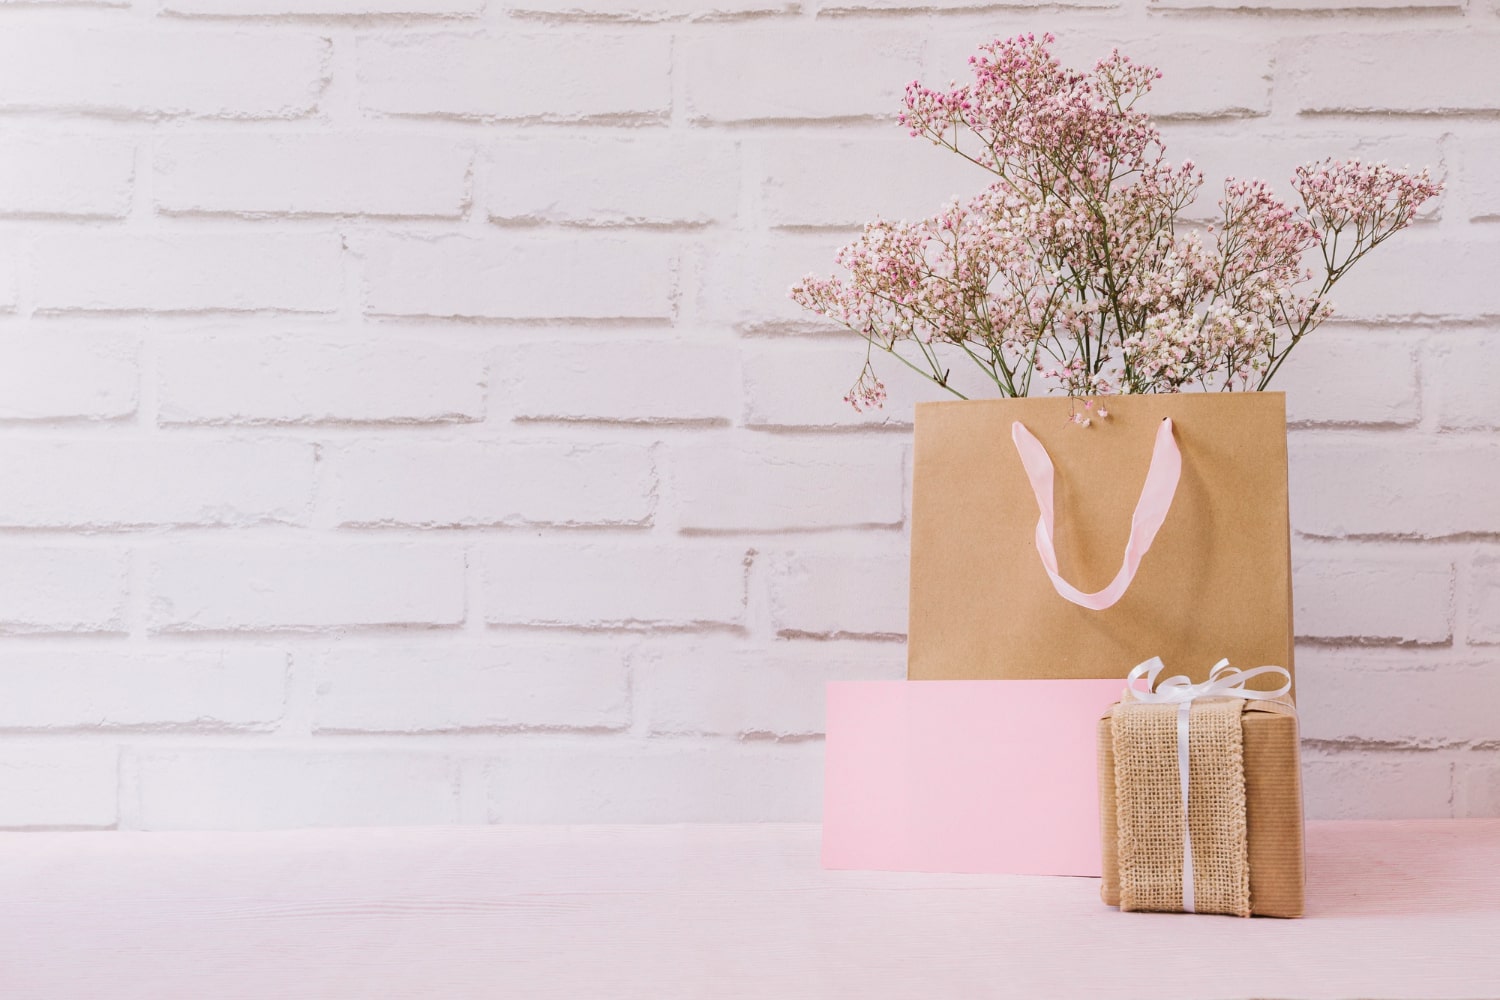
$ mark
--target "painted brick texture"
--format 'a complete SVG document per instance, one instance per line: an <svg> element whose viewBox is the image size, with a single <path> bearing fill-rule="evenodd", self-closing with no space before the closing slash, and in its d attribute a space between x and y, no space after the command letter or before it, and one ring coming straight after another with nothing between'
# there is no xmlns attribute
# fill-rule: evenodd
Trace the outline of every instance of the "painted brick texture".
<svg viewBox="0 0 1500 1000"><path fill-rule="evenodd" d="M432 823L816 820L826 682L903 676L913 405L942 393L887 364L888 407L859 414L841 402L861 363L860 345L789 303L785 292L875 216L916 218L985 184L978 168L906 137L894 119L905 83L958 78L976 45L997 34L1052 30L1066 60L1090 62L1115 45L1165 71L1149 107L1164 119L1171 158L1194 157L1215 189L1227 174L1262 176L1284 193L1294 164L1325 153L1433 166L1449 187L1409 232L1375 253L1339 291L1337 316L1287 367L1299 670L1309 814L1316 817L1500 815L1500 143L1499 7L1456 0L807 0L110 0L0 8L0 492L0 828L245 828Z"/></svg>

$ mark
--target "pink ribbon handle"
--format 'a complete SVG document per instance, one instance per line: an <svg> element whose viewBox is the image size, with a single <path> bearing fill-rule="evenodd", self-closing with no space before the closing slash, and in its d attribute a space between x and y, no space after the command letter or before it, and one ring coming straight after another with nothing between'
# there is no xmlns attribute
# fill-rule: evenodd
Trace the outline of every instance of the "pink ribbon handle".
<svg viewBox="0 0 1500 1000"><path fill-rule="evenodd" d="M1170 508L1181 474L1181 454L1175 440L1171 418L1164 418L1157 433L1147 475L1131 521L1131 529L1120 570L1106 587L1092 594L1084 593L1063 579L1058 569L1054 540L1054 466L1042 444L1018 421L1012 424L1012 437L1039 506L1040 515L1035 534L1035 543L1042 563L1058 594L1068 601L1090 610L1101 611L1113 606L1125 593L1133 580L1142 559L1151 546Z"/></svg>

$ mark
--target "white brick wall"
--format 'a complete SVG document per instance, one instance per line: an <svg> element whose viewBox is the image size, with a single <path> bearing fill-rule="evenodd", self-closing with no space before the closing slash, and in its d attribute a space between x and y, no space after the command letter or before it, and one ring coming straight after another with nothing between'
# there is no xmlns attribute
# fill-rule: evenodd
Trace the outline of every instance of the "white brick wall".
<svg viewBox="0 0 1500 1000"><path fill-rule="evenodd" d="M418 135L349 136L321 133L292 135L224 135L168 138L157 147L153 182L157 209L164 214L301 215L360 215L456 218L464 212L473 153L469 143L450 138L431 138Z"/></svg>
<svg viewBox="0 0 1500 1000"><path fill-rule="evenodd" d="M808 820L818 815L824 682L903 675L911 406L937 391L887 365L888 409L859 415L839 401L858 370L858 347L787 302L785 291L872 216L914 217L983 184L983 174L905 137L893 115L908 80L949 81L987 37L1053 29L1067 59L1089 60L1116 44L1167 73L1151 100L1175 156L1199 159L1214 186L1230 171L1265 174L1282 189L1295 161L1325 153L1431 165L1450 187L1413 229L1372 257L1339 296L1340 318L1307 344L1281 381L1290 396L1299 660L1310 812L1316 816L1500 815L1500 126L1500 16L1492 0L1084 0L1059 4L921 0L110 0L84 4L0 3L0 761L0 828L140 828L523 821Z"/></svg>
<svg viewBox="0 0 1500 1000"><path fill-rule="evenodd" d="M143 553L148 563L144 584L147 626L154 632L317 630L344 627L399 626L429 628L458 625L465 619L464 552L452 541L319 540L313 543L294 535L226 541L182 540L158 542Z"/></svg>
<svg viewBox="0 0 1500 1000"><path fill-rule="evenodd" d="M501 230L476 236L446 233L382 235L360 242L364 266L365 311L371 316L406 316L456 319L533 320L579 319L598 320L668 320L674 315L675 240L655 234L634 239L613 235L584 238L569 233L539 237L528 229L512 234Z"/></svg>
<svg viewBox="0 0 1500 1000"><path fill-rule="evenodd" d="M0 421L37 421L52 420L80 422L118 420L135 414L140 391L140 337L132 331L99 332L76 329L70 324L36 322L7 333L0 348Z"/></svg>
<svg viewBox="0 0 1500 1000"><path fill-rule="evenodd" d="M439 331L430 336L384 334L377 338L359 327L330 333L316 328L271 332L252 324L235 329L195 328L155 344L156 400L162 425L259 424L402 424L471 423L484 419L484 349L443 340ZM50 416L59 403L32 403ZM35 379L44 385L31 391L40 394L51 380ZM110 398L124 394L111 387ZM27 359L41 352L32 347Z"/></svg>
<svg viewBox="0 0 1500 1000"><path fill-rule="evenodd" d="M122 546L100 539L81 540L67 545L40 539L36 541L6 541L0 544L0 632L9 635L32 635L62 633L111 633L123 635L127 630L130 581L130 559Z"/></svg>
<svg viewBox="0 0 1500 1000"><path fill-rule="evenodd" d="M633 225L705 225L735 219L739 203L740 152L733 137L691 135L669 139L642 137L631 131L616 135L602 129L599 135L547 135L494 141L484 169L483 182L489 194L488 218L500 224L555 223L600 226Z"/></svg>
<svg viewBox="0 0 1500 1000"><path fill-rule="evenodd" d="M89 27L72 11L60 10L45 18L25 19L23 11L3 12L17 22L0 36L0 107L10 112L80 114L98 118L144 120L173 118L288 119L311 115L318 106L330 44L323 34L268 26L255 30L225 29L209 23L180 26L167 21L144 25L128 11L97 16Z"/></svg>
<svg viewBox="0 0 1500 1000"><path fill-rule="evenodd" d="M547 643L544 639L530 642L498 641L488 643L398 642L350 644L307 655L316 679L313 730L331 733L401 733L518 730L546 728L616 731L627 729L631 721L630 675L622 646L608 642Z"/></svg>
<svg viewBox="0 0 1500 1000"><path fill-rule="evenodd" d="M341 248L336 233L242 231L138 232L81 228L65 231L43 230L31 239L32 282L28 287L35 310L42 313L117 312L203 313L272 310L295 312L333 312L341 300Z"/></svg>
<svg viewBox="0 0 1500 1000"><path fill-rule="evenodd" d="M147 650L120 651L61 643L45 647L8 649L0 661L0 680L7 697L0 705L0 726L6 729L177 728L184 730L272 730L285 712L287 654L274 648Z"/></svg>
<svg viewBox="0 0 1500 1000"><path fill-rule="evenodd" d="M119 218L128 213L131 203L136 148L130 140L70 135L30 135L10 133L5 148L0 151L0 212L7 216L56 216Z"/></svg>
<svg viewBox="0 0 1500 1000"><path fill-rule="evenodd" d="M373 115L485 121L661 121L672 112L672 37L667 32L625 33L563 22L541 31L518 31L508 23L500 30L482 33L392 31L388 36L363 39L358 48L359 105Z"/></svg>

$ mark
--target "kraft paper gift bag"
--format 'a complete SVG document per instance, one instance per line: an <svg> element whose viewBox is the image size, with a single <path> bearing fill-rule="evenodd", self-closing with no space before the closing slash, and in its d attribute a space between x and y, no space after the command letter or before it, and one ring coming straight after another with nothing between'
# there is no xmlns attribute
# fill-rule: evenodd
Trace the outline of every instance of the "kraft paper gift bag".
<svg viewBox="0 0 1500 1000"><path fill-rule="evenodd" d="M918 404L915 437L908 674L910 679L1123 678L1131 666L1158 655L1171 671L1201 681L1221 657L1242 668L1272 664L1292 669L1293 641L1284 394L1244 392L1101 396L1088 411L1081 400L1053 397ZM1074 412L1091 416L1089 427L1072 422Z"/></svg>

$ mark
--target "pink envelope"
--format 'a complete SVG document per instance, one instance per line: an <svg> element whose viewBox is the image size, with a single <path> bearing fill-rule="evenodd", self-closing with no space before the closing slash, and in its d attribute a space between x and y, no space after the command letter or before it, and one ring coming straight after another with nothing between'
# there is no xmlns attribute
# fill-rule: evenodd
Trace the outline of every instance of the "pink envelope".
<svg viewBox="0 0 1500 1000"><path fill-rule="evenodd" d="M1101 868L1096 772L1096 723L1125 687L1120 679L1098 680L893 681L835 682L828 684L822 864L825 868L909 871L1100 876Z"/></svg>

